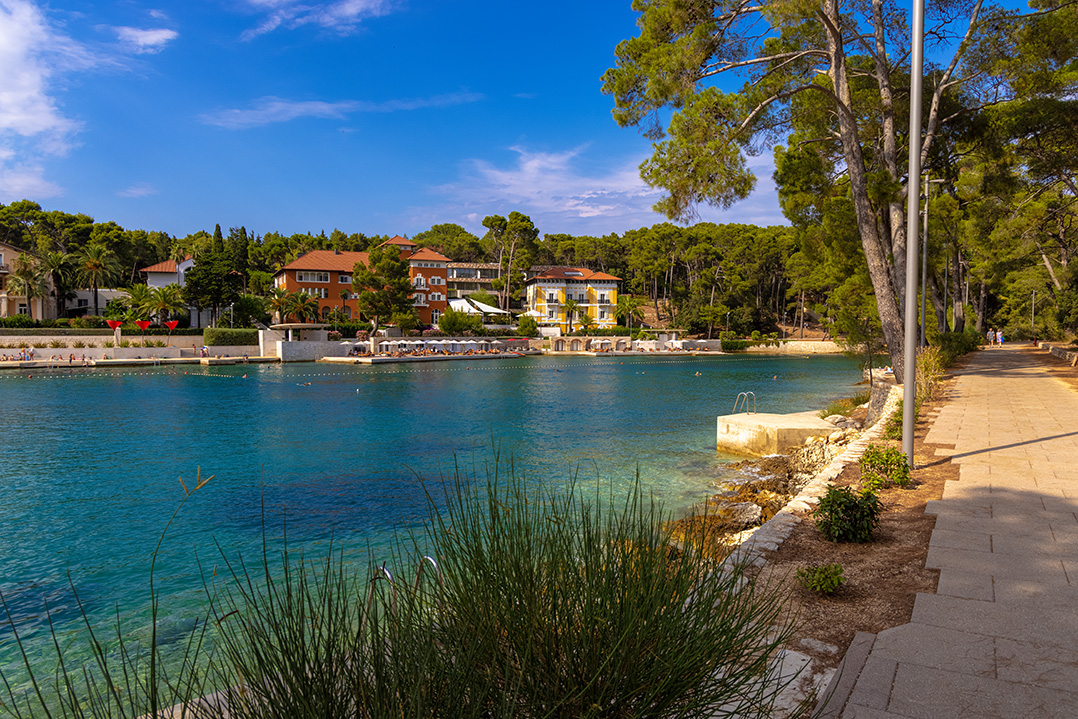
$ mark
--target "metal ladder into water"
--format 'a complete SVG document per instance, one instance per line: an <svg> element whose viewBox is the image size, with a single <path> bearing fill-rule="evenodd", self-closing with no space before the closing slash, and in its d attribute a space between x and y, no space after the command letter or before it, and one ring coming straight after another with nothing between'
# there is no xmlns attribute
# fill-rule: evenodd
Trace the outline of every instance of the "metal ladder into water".
<svg viewBox="0 0 1078 719"><path fill-rule="evenodd" d="M749 413L748 406L748 401L751 396L753 404L751 413L756 414L756 396L754 392L750 391L740 392L735 401L735 403L732 414L738 413L739 404L742 408L742 411Z"/></svg>

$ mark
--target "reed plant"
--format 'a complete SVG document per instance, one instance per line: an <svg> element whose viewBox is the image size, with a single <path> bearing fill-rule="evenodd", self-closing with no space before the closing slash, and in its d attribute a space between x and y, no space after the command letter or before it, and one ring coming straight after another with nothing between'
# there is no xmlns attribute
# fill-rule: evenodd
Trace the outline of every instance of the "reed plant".
<svg viewBox="0 0 1078 719"><path fill-rule="evenodd" d="M120 651L106 652L95 644L94 667L62 667L56 682L59 703L39 692L37 702L20 702L10 689L6 705L17 704L15 716L98 717L186 716L272 719L314 717L769 717L778 692L796 677L779 677L779 653L795 629L784 613L788 593L751 579L740 565L713 562L694 548L705 542L674 542L661 507L637 488L621 501L608 497L585 499L576 485L559 490L494 470L484 479L459 474L428 496L429 514L423 530L399 537L395 557L385 563L356 563L338 546L313 559L264 541L262 558L250 565L221 553L225 571L206 585L209 624L193 634L176 672L163 672L153 633L149 648L133 649L119 636ZM150 585L155 620L159 603Z"/></svg>

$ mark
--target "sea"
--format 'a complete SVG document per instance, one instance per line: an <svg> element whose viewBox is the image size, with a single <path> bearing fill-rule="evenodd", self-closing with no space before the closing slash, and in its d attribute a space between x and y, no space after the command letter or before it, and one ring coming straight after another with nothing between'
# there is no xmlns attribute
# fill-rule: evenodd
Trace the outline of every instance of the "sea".
<svg viewBox="0 0 1078 719"><path fill-rule="evenodd" d="M731 412L739 392L753 392L760 413L811 410L856 393L860 374L856 361L843 356L736 355L697 357L542 357L382 365L318 364L80 368L0 373L0 592L7 609L0 612L0 670L17 689L29 681L16 634L35 672L51 673L56 665L53 631L72 666L89 658L83 618L104 631L119 622L128 636L146 635L150 622L149 571L155 555L155 586L160 595L158 634L179 650L205 612L207 579L219 581L228 563L259 562L264 548L274 554L284 547L313 556L330 546L361 563L392 558L396 540L416 530L456 476L483 479L496 463L529 481L617 498L638 484L676 515L703 499L737 457L715 451L715 417Z"/></svg>

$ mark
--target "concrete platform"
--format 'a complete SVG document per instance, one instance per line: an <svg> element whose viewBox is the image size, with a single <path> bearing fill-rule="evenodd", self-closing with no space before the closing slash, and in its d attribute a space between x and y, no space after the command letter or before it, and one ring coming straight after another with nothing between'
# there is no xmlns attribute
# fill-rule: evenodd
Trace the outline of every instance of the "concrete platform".
<svg viewBox="0 0 1078 719"><path fill-rule="evenodd" d="M717 417L717 437L716 446L719 451L751 456L762 456L781 453L803 444L810 437L825 437L835 431L836 427L818 416L816 411L786 414L742 413Z"/></svg>

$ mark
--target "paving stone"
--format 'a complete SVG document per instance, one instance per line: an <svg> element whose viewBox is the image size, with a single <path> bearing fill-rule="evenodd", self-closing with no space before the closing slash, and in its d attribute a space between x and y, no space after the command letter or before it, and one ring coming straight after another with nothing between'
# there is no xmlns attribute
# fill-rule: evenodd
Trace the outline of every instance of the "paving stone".
<svg viewBox="0 0 1078 719"><path fill-rule="evenodd" d="M1044 647L1029 643L1006 639L996 639L996 655L997 677L1002 680L1073 692L1078 691L1078 652L1065 650L1058 647Z"/></svg>
<svg viewBox="0 0 1078 719"><path fill-rule="evenodd" d="M966 531L956 531L938 528L933 529L931 537L931 546L954 549L960 549L972 551L989 552L993 551L992 538L990 534Z"/></svg>
<svg viewBox="0 0 1078 719"><path fill-rule="evenodd" d="M995 601L995 596L993 584L993 577L989 575L955 569L941 569L936 593L955 597L985 601Z"/></svg>
<svg viewBox="0 0 1078 719"><path fill-rule="evenodd" d="M916 719L1029 719L1073 717L1078 703L1078 693L1030 686L1024 684L936 669L910 664L900 664L896 671L891 701L886 709L901 716Z"/></svg>
<svg viewBox="0 0 1078 719"><path fill-rule="evenodd" d="M982 634L952 630L944 627L915 623L910 623L880 632L873 647L874 652L881 652L891 659L942 669L961 667L963 672L981 676L995 676L995 643L993 637Z"/></svg>
<svg viewBox="0 0 1078 719"><path fill-rule="evenodd" d="M849 703L876 709L887 709L887 705L890 700L891 689L898 664L896 660L873 651L867 659L850 696Z"/></svg>
<svg viewBox="0 0 1078 719"><path fill-rule="evenodd" d="M999 602L997 590L997 602L989 602L957 598L944 595L917 594L912 618L913 622L939 627L1067 648L1078 646L1078 624L1074 620L1074 609L1063 610L1042 608L1035 612L1022 612L1013 605Z"/></svg>
<svg viewBox="0 0 1078 719"><path fill-rule="evenodd" d="M1044 557L1032 557L1023 555L990 553L931 546L924 567L931 569L957 569L999 577L1018 579L1028 579L1066 587L1069 583L1067 573L1058 558Z"/></svg>

